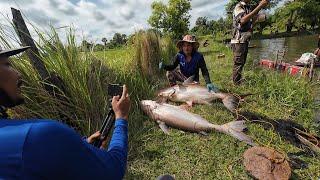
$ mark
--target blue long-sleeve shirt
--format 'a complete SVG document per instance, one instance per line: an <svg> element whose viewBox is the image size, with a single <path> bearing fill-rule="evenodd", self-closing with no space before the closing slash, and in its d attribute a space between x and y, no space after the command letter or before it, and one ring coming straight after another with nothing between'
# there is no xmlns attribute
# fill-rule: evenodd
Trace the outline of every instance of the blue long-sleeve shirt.
<svg viewBox="0 0 320 180"><path fill-rule="evenodd" d="M190 62L187 62L186 57L183 51L181 51L177 53L174 59L174 61L172 65L164 65L164 69L168 71L172 71L173 70L179 65L181 73L186 77L188 78L193 75L195 76L193 80L199 82L199 69L201 69L202 74L206 83L206 84L211 83L210 77L209 74L203 55L197 51L192 53L192 58Z"/></svg>
<svg viewBox="0 0 320 180"><path fill-rule="evenodd" d="M115 127L109 147L107 151L102 149L97 148L88 143L84 140L72 129L58 122L50 120L0 120L0 179L78 179L122 179L125 173L126 168L128 143L127 121L122 119L117 119L115 123Z"/></svg>

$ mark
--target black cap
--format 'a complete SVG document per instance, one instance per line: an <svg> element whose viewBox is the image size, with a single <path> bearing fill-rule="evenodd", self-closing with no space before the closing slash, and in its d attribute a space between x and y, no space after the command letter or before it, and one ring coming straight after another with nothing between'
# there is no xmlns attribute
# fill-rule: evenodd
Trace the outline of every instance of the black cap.
<svg viewBox="0 0 320 180"><path fill-rule="evenodd" d="M29 46L24 46L26 47L14 48L15 49L2 50L0 46L0 58L1 56L4 57L2 56L8 57L18 54L22 52L23 52L29 48L31 47Z"/></svg>

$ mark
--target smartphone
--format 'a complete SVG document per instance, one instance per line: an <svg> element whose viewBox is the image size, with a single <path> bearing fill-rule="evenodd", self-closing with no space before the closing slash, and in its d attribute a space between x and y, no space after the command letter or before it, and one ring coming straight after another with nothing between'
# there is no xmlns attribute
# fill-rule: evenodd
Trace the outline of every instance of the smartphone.
<svg viewBox="0 0 320 180"><path fill-rule="evenodd" d="M119 96L123 95L122 94L123 90L123 85L117 84L108 84L108 95L111 97L120 95Z"/></svg>

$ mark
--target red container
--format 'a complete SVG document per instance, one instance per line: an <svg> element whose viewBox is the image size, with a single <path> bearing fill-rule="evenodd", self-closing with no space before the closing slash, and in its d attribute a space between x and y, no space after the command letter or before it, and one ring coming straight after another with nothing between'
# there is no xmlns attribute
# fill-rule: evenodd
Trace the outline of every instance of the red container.
<svg viewBox="0 0 320 180"><path fill-rule="evenodd" d="M301 71L302 67L296 66L291 66L289 72L290 75L296 75Z"/></svg>
<svg viewBox="0 0 320 180"><path fill-rule="evenodd" d="M275 66L274 61L269 60L265 59L261 59L260 61L260 65L268 68L274 68L274 64Z"/></svg>
<svg viewBox="0 0 320 180"><path fill-rule="evenodd" d="M287 63L284 63L285 69L283 70L288 71L289 67L290 69L291 64Z"/></svg>

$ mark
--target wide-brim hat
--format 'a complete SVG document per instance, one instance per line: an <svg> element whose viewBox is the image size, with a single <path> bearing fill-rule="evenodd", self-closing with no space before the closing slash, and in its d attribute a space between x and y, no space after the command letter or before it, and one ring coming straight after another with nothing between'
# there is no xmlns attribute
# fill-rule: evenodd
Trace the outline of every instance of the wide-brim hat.
<svg viewBox="0 0 320 180"><path fill-rule="evenodd" d="M178 49L179 47L179 49L181 48L183 43L185 42L192 43L194 48L197 49L199 48L199 41L198 43L195 37L196 36L189 35L185 35L182 40L179 40L176 45Z"/></svg>
<svg viewBox="0 0 320 180"><path fill-rule="evenodd" d="M4 50L0 47L0 57L9 57L20 53L25 51L26 50L30 48L30 46L26 46L24 47L16 48Z"/></svg>

